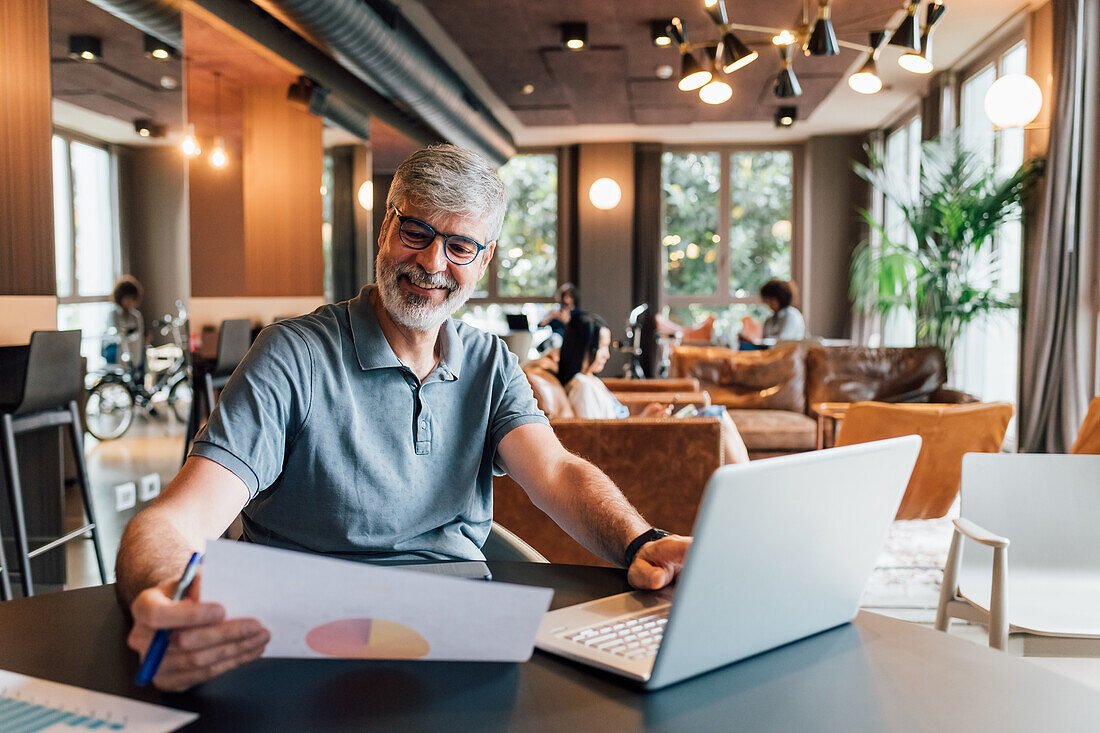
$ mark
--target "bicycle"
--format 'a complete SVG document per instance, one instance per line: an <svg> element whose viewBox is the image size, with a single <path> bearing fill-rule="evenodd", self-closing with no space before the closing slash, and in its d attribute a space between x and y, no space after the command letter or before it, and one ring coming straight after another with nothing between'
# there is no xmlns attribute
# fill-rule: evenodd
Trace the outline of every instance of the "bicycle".
<svg viewBox="0 0 1100 733"><path fill-rule="evenodd" d="M181 301L176 301L177 316L166 315L151 326L163 336L171 336L171 341L161 346L145 348L148 381L136 365L130 364L126 350L121 348L122 334L109 332L103 337L107 344L118 344L119 365L110 365L89 389L85 409L85 423L90 433L99 440L110 440L123 436L133 422L136 409L141 408L151 416L159 416L153 401L165 401L178 421L187 422L193 394L187 337L187 313Z"/></svg>

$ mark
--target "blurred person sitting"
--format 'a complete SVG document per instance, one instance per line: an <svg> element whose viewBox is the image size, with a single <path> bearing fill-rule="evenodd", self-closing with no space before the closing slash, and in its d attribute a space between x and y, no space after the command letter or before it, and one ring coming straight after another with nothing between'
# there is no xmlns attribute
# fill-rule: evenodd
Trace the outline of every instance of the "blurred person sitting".
<svg viewBox="0 0 1100 733"><path fill-rule="evenodd" d="M796 292L793 282L773 278L765 283L759 292L763 302L773 313L762 323L748 317L742 318L742 329L739 339L743 348L757 348L769 346L781 341L796 341L806 338L805 320L799 310L792 305Z"/></svg>
<svg viewBox="0 0 1100 733"><path fill-rule="evenodd" d="M557 374L565 389L571 405L578 417L592 419L622 419L630 416L629 409L620 403L596 375L604 368L610 357L611 331L605 320L597 315L578 310L573 314L567 327L559 357ZM726 463L744 463L749 461L746 447L732 419L722 406L713 406L703 411L703 416L720 416L722 423L722 435ZM672 405L655 402L647 405L638 417L666 417L671 415Z"/></svg>

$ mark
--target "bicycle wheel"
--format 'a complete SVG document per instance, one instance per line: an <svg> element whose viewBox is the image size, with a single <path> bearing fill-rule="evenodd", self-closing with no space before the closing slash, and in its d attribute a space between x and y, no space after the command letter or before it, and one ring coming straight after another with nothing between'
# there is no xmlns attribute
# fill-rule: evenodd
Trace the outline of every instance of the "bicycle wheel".
<svg viewBox="0 0 1100 733"><path fill-rule="evenodd" d="M187 379L182 379L170 387L168 398L168 403L176 419L182 423L187 423L191 407L193 396L193 392L190 383Z"/></svg>
<svg viewBox="0 0 1100 733"><path fill-rule="evenodd" d="M133 397L125 385L117 382L101 382L95 385L89 393L85 409L85 419L89 432L98 439L107 440L118 438L126 432L133 420Z"/></svg>

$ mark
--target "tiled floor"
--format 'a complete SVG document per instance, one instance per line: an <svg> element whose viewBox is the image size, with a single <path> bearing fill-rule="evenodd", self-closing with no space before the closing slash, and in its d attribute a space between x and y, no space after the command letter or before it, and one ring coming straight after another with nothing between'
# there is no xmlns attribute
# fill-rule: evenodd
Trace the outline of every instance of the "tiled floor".
<svg viewBox="0 0 1100 733"><path fill-rule="evenodd" d="M931 627L933 623L946 555L952 532L951 518L957 515L957 507L945 518L940 520L895 522L890 530L876 569L865 591L863 608ZM162 485L167 484L178 470L182 454L183 426L170 417L138 419L124 438L97 444L89 439L89 473L99 500L97 504L108 558L108 570L113 573L114 556L124 524L147 502L138 502L136 507L121 512L113 511L114 486L153 473L159 474ZM1028 661L1100 689L1100 658L1046 658L1028 657ZM69 588L99 583L89 542L69 543ZM967 623L955 622L950 633L974 643L985 645L987 641L985 628ZM79 501L73 501L69 503L79 513ZM79 516L70 518L75 528Z"/></svg>

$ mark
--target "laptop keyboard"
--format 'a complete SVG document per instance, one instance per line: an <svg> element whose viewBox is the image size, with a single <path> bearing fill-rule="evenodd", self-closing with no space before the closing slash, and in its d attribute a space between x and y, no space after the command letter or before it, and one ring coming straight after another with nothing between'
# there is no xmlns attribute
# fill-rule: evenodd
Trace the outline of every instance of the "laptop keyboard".
<svg viewBox="0 0 1100 733"><path fill-rule="evenodd" d="M659 611L620 619L574 630L563 631L562 636L576 643L623 657L627 659L640 659L654 657L660 645L669 612L669 606Z"/></svg>

